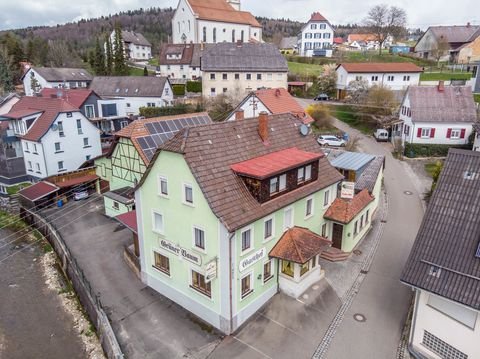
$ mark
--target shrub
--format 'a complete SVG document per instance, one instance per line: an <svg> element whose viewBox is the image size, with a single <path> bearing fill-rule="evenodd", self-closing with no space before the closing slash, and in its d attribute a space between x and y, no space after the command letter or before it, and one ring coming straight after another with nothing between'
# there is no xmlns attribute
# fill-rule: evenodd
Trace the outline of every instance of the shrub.
<svg viewBox="0 0 480 359"><path fill-rule="evenodd" d="M405 143L405 155L410 158L423 157L446 157L450 148L471 149L471 145L456 145L450 146L452 145L430 144L417 144Z"/></svg>
<svg viewBox="0 0 480 359"><path fill-rule="evenodd" d="M322 104L311 104L306 110L306 112L314 119L315 123L315 125L319 128L327 128L332 126L333 124L333 120L331 116L330 111L328 107Z"/></svg>
<svg viewBox="0 0 480 359"><path fill-rule="evenodd" d="M186 104L178 104L178 105L163 107L141 107L139 110L140 116L143 116L147 118L163 116L167 116L183 114L189 113L200 112L204 110L202 106L199 105L197 106Z"/></svg>
<svg viewBox="0 0 480 359"><path fill-rule="evenodd" d="M187 92L200 93L202 92L202 82L198 81L187 81L186 87L187 91Z"/></svg>
<svg viewBox="0 0 480 359"><path fill-rule="evenodd" d="M174 95L177 96L184 96L185 94L185 86L183 85L172 85L172 90Z"/></svg>

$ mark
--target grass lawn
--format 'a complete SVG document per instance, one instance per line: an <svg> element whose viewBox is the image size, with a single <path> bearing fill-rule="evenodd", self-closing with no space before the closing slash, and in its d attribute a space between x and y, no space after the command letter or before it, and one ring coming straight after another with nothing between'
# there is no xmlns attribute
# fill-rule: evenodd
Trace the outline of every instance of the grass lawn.
<svg viewBox="0 0 480 359"><path fill-rule="evenodd" d="M32 185L30 182L26 182L15 185L16 186L7 187L7 194L10 195L16 194L19 191L23 189Z"/></svg>
<svg viewBox="0 0 480 359"><path fill-rule="evenodd" d="M344 52L338 59L337 57L337 62L401 62L409 62L414 63L419 66L431 66L431 63L420 58L416 58L391 54L384 50L380 56L379 51L368 51L364 52L360 51L356 51Z"/></svg>
<svg viewBox="0 0 480 359"><path fill-rule="evenodd" d="M316 77L320 75L323 71L323 66L314 64L307 64L295 62L288 62L288 66L290 74L302 76L314 76Z"/></svg>
<svg viewBox="0 0 480 359"><path fill-rule="evenodd" d="M425 164L424 166L425 170L430 177L433 178L435 173L438 169L438 163L442 163L440 161L436 161L434 162L430 162Z"/></svg>
<svg viewBox="0 0 480 359"><path fill-rule="evenodd" d="M347 105L331 105L330 108L331 114L336 118L352 127L357 129L363 133L369 135L373 133L375 129L375 125L366 121L355 114L355 109Z"/></svg>
<svg viewBox="0 0 480 359"><path fill-rule="evenodd" d="M474 96L474 101L478 103L480 103L480 94L476 94L472 95Z"/></svg>
<svg viewBox="0 0 480 359"><path fill-rule="evenodd" d="M155 57L151 59L148 62L149 65L155 66L159 66L159 59Z"/></svg>
<svg viewBox="0 0 480 359"><path fill-rule="evenodd" d="M420 80L423 81L437 81L441 80L448 81L453 79L458 80L467 80L471 79L472 75L471 73L467 73L463 72L464 73L442 72L443 73L437 72L425 72L427 73L422 73L420 76Z"/></svg>
<svg viewBox="0 0 480 359"><path fill-rule="evenodd" d="M129 76L144 76L144 70L143 68L129 67ZM156 74L150 71L149 70L149 75L154 75Z"/></svg>

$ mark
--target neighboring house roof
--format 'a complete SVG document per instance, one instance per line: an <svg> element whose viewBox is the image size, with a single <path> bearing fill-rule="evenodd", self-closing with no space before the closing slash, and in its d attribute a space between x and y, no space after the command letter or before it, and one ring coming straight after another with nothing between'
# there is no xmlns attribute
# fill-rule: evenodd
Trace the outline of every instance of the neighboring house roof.
<svg viewBox="0 0 480 359"><path fill-rule="evenodd" d="M331 246L331 241L305 228L299 227L293 227L286 231L272 249L269 254L269 257L279 258L285 260L301 264L308 262L311 258L327 249Z"/></svg>
<svg viewBox="0 0 480 359"><path fill-rule="evenodd" d="M376 156L374 160L370 162L363 172L361 173L360 177L356 179L355 186L355 191L359 192L365 189L367 189L371 194L373 191L376 183L381 169L384 167L385 161L385 156Z"/></svg>
<svg viewBox="0 0 480 359"><path fill-rule="evenodd" d="M475 102L474 101L472 91L470 86L444 86L442 91L439 90L438 86L409 86L406 96L410 99L411 117L413 122L444 122L448 123L457 122L476 122L477 118Z"/></svg>
<svg viewBox="0 0 480 359"><path fill-rule="evenodd" d="M342 37L336 37L333 39L333 43L336 44L343 44L343 42L344 42Z"/></svg>
<svg viewBox="0 0 480 359"><path fill-rule="evenodd" d="M438 182L431 198L410 254L401 276L401 281L406 284L421 289L480 311L480 249L479 245L480 231L480 152L455 149L450 149Z"/></svg>
<svg viewBox="0 0 480 359"><path fill-rule="evenodd" d="M193 44L163 44L160 54L160 58L159 65L183 65L187 64L190 65L192 61L194 46ZM169 55L180 55L180 58L168 58Z"/></svg>
<svg viewBox="0 0 480 359"><path fill-rule="evenodd" d="M130 186L127 186L113 190L110 191L103 194L106 197L123 204L128 205L134 203L134 190L135 189Z"/></svg>
<svg viewBox="0 0 480 359"><path fill-rule="evenodd" d="M115 219L124 225L132 231L132 232L137 233L138 231L137 221L136 214L136 210L132 210L134 211L127 212L122 214L115 217Z"/></svg>
<svg viewBox="0 0 480 359"><path fill-rule="evenodd" d="M94 78L88 71L82 68L57 68L37 67L33 67L29 70L33 70L39 74L44 79L49 82L55 82L84 81L90 81ZM26 76L29 71L27 71L22 78Z"/></svg>
<svg viewBox="0 0 480 359"><path fill-rule="evenodd" d="M194 44L194 47L192 57L191 66L194 67L200 67L201 65L201 59L204 54L216 44Z"/></svg>
<svg viewBox="0 0 480 359"><path fill-rule="evenodd" d="M349 43L350 42L355 42L353 41L360 42L367 42L378 41L378 39L377 35L373 34L349 34L347 39Z"/></svg>
<svg viewBox="0 0 480 359"><path fill-rule="evenodd" d="M290 148L271 153L231 165L231 169L238 174L259 179L263 179L285 172L289 170L317 160L324 155L321 154L303 151L294 147Z"/></svg>
<svg viewBox="0 0 480 359"><path fill-rule="evenodd" d="M368 204L374 200L374 198L366 188L353 197L353 199L336 198L324 215L324 218L335 221L340 223L347 224L351 222Z"/></svg>
<svg viewBox="0 0 480 359"><path fill-rule="evenodd" d="M472 127L473 127L474 131L478 134L480 134L480 123L474 123Z"/></svg>
<svg viewBox="0 0 480 359"><path fill-rule="evenodd" d="M127 126L115 133L115 137L121 137L130 139L142 158L145 164L149 163L157 149L159 147L173 137L177 132L185 127L203 125L213 122L206 112L201 113L195 113L151 118L135 120ZM114 147L113 145L110 150L113 151Z"/></svg>
<svg viewBox="0 0 480 359"><path fill-rule="evenodd" d="M408 62L404 62L402 63L344 63L337 65L337 70L341 65L348 73L419 73L423 71L420 67L412 63Z"/></svg>
<svg viewBox="0 0 480 359"><path fill-rule="evenodd" d="M331 160L330 163L336 168L340 168L346 170L358 171L364 167L376 157L370 154L355 152L343 151L340 155Z"/></svg>
<svg viewBox="0 0 480 359"><path fill-rule="evenodd" d="M14 93L9 93L3 96L0 96L0 107L10 100L14 98L20 99L21 98L18 94Z"/></svg>
<svg viewBox="0 0 480 359"><path fill-rule="evenodd" d="M187 0L194 13L196 14L198 19L203 20L215 21L222 22L244 24L250 25L256 27L261 27L260 23L255 18L250 12L240 11L235 10L227 1L223 0Z"/></svg>
<svg viewBox="0 0 480 359"><path fill-rule="evenodd" d="M95 77L90 85L90 89L100 96L103 97L162 97L164 88L168 80L166 77L140 76L104 76L102 77Z"/></svg>
<svg viewBox="0 0 480 359"><path fill-rule="evenodd" d="M267 146L258 133L258 120L232 121L185 129L178 133L158 151L150 164L139 185L143 183L161 150L176 152L183 155L213 212L224 224L229 231L235 230L335 183L344 177L329 164L328 160L323 156L319 159L318 178L314 181L265 203L261 204L254 198L245 185L242 179L231 169L231 165L294 147L301 151L322 154L321 149L314 137L310 135L304 136L299 132L300 121L290 114L268 115L269 138Z"/></svg>
<svg viewBox="0 0 480 359"><path fill-rule="evenodd" d="M23 111L25 116L35 113L42 113L40 117L36 119L25 135L22 138L26 140L34 141L38 141L43 137L59 114L65 112L77 112L79 109L63 99L54 98L34 97L25 96L12 107L10 114L20 113L17 111ZM4 116L10 116L8 114Z"/></svg>
<svg viewBox="0 0 480 359"><path fill-rule="evenodd" d="M318 12L313 12L315 13L312 13L311 17L309 21L309 22L316 21L328 21L323 15Z"/></svg>
<svg viewBox="0 0 480 359"><path fill-rule="evenodd" d="M143 46L147 46L151 47L151 44L142 34L131 31L122 30L121 33L122 38L124 42L128 43L132 43L136 45Z"/></svg>
<svg viewBox="0 0 480 359"><path fill-rule="evenodd" d="M20 119L26 116L37 114L38 114L44 111L36 109L26 109L16 110L12 108L10 112L6 113L7 114L0 115L0 117L4 118L13 119Z"/></svg>
<svg viewBox="0 0 480 359"><path fill-rule="evenodd" d="M280 49L292 49L297 47L298 40L299 39L295 36L291 37L283 37L280 44Z"/></svg>
<svg viewBox="0 0 480 359"><path fill-rule="evenodd" d="M94 94L94 90L84 89L61 89L43 88L40 92L40 96L48 98L62 98L77 108L81 107L89 97L90 95Z"/></svg>
<svg viewBox="0 0 480 359"><path fill-rule="evenodd" d="M288 67L285 58L273 44L265 43L218 43L204 53L201 66L203 71L253 71L288 72Z"/></svg>
<svg viewBox="0 0 480 359"><path fill-rule="evenodd" d="M480 35L480 26L468 25L463 26L432 26L427 29L426 33L430 30L437 39L438 40L444 36L450 44L455 43L459 44L473 41L477 37Z"/></svg>
<svg viewBox="0 0 480 359"><path fill-rule="evenodd" d="M29 200L33 202L59 190L59 187L55 186L55 185L45 181L41 181L26 188L19 191L18 194Z"/></svg>

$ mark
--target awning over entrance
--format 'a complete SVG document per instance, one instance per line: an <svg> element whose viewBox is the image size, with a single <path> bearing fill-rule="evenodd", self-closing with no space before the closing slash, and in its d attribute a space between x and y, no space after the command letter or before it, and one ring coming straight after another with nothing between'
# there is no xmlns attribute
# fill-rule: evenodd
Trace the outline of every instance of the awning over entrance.
<svg viewBox="0 0 480 359"><path fill-rule="evenodd" d="M351 199L336 198L326 212L323 218L327 219L344 224L347 224L351 222L368 204L374 200L373 196L369 194L368 189L364 189L357 194Z"/></svg>
<svg viewBox="0 0 480 359"><path fill-rule="evenodd" d="M272 249L269 254L270 257L278 258L284 260L300 264L304 264L317 255L320 254L331 246L331 242L327 239L303 227L293 227L285 232L277 243Z"/></svg>
<svg viewBox="0 0 480 359"><path fill-rule="evenodd" d="M93 174L87 174L82 176L74 178L59 182L56 183L60 188L64 188L71 187L87 183L92 183L99 178L97 175Z"/></svg>
<svg viewBox="0 0 480 359"><path fill-rule="evenodd" d="M115 219L124 225L133 232L137 234L137 223L136 212L134 209L133 211L127 212L123 214L116 216Z"/></svg>
<svg viewBox="0 0 480 359"><path fill-rule="evenodd" d="M134 188L130 187L126 186L128 187L124 187L107 192L103 195L106 197L123 204L126 205L132 204L134 201Z"/></svg>
<svg viewBox="0 0 480 359"><path fill-rule="evenodd" d="M17 193L22 196L28 200L34 202L43 198L49 195L58 191L60 188L48 182L43 181L37 183L22 190Z"/></svg>

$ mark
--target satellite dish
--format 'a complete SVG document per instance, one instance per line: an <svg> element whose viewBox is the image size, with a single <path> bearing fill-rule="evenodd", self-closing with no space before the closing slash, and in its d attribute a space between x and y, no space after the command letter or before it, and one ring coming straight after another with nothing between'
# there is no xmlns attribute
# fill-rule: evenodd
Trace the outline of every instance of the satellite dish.
<svg viewBox="0 0 480 359"><path fill-rule="evenodd" d="M58 125L57 124L53 124L51 128L53 132L54 131L57 131L58 129Z"/></svg>
<svg viewBox="0 0 480 359"><path fill-rule="evenodd" d="M303 136L307 136L309 133L309 127L307 125L303 124L300 127L300 132Z"/></svg>

